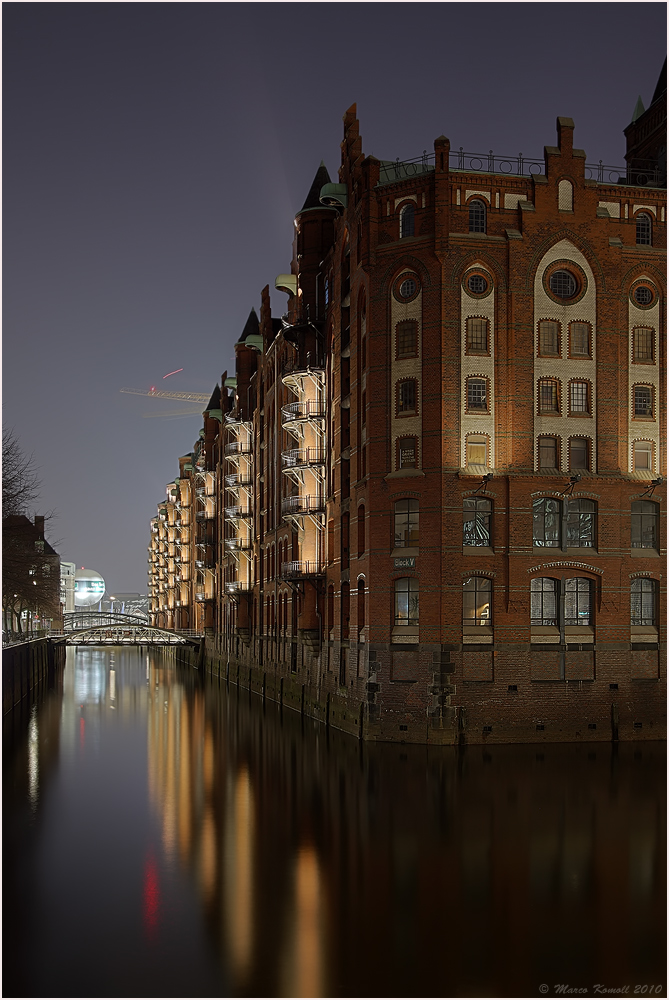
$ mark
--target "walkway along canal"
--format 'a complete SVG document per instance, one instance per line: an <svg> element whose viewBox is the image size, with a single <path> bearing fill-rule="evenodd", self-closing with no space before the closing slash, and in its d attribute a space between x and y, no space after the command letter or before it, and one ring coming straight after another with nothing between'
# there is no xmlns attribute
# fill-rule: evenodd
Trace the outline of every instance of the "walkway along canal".
<svg viewBox="0 0 669 1000"><path fill-rule="evenodd" d="M576 987L644 985L665 991L665 747L660 742L446 747L367 744L174 661L174 652L131 648L69 648L62 683L4 726L4 996L538 996L541 983Z"/></svg>

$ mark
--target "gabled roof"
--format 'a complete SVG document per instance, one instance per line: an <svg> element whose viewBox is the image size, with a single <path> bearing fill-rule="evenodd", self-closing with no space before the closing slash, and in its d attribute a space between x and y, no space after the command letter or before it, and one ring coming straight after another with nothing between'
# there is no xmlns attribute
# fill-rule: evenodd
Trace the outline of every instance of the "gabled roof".
<svg viewBox="0 0 669 1000"><path fill-rule="evenodd" d="M260 333L259 320L255 308L252 307L242 332L239 339L239 343L243 343L249 335L259 335Z"/></svg>
<svg viewBox="0 0 669 1000"><path fill-rule="evenodd" d="M220 388L218 384L216 384L209 402L206 408L208 410L220 409L221 405L221 393Z"/></svg>
<svg viewBox="0 0 669 1000"><path fill-rule="evenodd" d="M320 192L323 186L330 183L331 181L328 171L323 161L321 161L304 204L301 209L301 212L309 209L316 208L322 209L323 207L319 199Z"/></svg>

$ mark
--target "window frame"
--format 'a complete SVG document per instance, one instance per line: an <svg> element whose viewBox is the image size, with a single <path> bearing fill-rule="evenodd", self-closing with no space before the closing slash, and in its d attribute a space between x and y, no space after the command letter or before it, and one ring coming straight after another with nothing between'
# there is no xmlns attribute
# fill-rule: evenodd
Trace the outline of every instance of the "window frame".
<svg viewBox="0 0 669 1000"><path fill-rule="evenodd" d="M659 552L659 534L660 520L659 516L660 510L659 504L653 501L640 500L631 502L630 541L632 550L643 549ZM644 535L646 531L648 543L644 545ZM635 544L635 535L638 540Z"/></svg>
<svg viewBox="0 0 669 1000"><path fill-rule="evenodd" d="M647 211L641 210L635 216L635 246L652 246L653 228L653 222L651 214ZM644 235L642 228L643 226L646 231ZM640 239L640 235L648 237Z"/></svg>
<svg viewBox="0 0 669 1000"><path fill-rule="evenodd" d="M414 416L418 415L418 382L416 378L405 378L397 381L396 386L396 417L402 417ZM403 399L403 395L406 390L409 397L408 403L411 403L411 394L413 397L413 408L406 405L407 400Z"/></svg>
<svg viewBox="0 0 669 1000"><path fill-rule="evenodd" d="M632 363L643 365L655 365L655 331L654 327L648 326L635 326L632 330ZM649 334L650 346L650 357L640 357L638 351L638 334L642 332Z"/></svg>
<svg viewBox="0 0 669 1000"><path fill-rule="evenodd" d="M476 466L480 468L485 467L489 467L490 461L490 439L489 434L474 432L466 435L465 440L465 468ZM485 463L471 462L469 461L469 446L483 446L485 450Z"/></svg>
<svg viewBox="0 0 669 1000"><path fill-rule="evenodd" d="M655 396L654 385L647 383L635 383L632 387L632 419L636 420L655 421ZM637 412L637 390L648 390L648 394L650 398L650 414Z"/></svg>
<svg viewBox="0 0 669 1000"><path fill-rule="evenodd" d="M592 326L589 322L580 320L573 320L568 323L568 358L576 360L592 360ZM572 327L584 327L587 332L587 353L574 352L573 348L573 334Z"/></svg>
<svg viewBox="0 0 669 1000"><path fill-rule="evenodd" d="M532 540L533 548L543 549L562 549L562 517L563 513L562 502L554 497L545 496L543 497L534 497L532 505ZM547 527L547 512L554 517L554 522L548 525L550 531L549 542L546 541ZM556 510L546 511L546 504L554 504ZM535 531L540 519L542 525L541 532ZM543 504L543 512L539 512L539 506Z"/></svg>
<svg viewBox="0 0 669 1000"><path fill-rule="evenodd" d="M541 376L537 381L537 415L561 415L561 383L558 378ZM555 406L549 408L544 405L542 399L542 388L551 386L555 392Z"/></svg>
<svg viewBox="0 0 669 1000"><path fill-rule="evenodd" d="M543 434L538 436L537 441L537 469L554 469L559 471L561 468L561 441L558 435ZM541 441L550 441L554 442L555 464L551 465L543 464L541 460L542 445Z"/></svg>
<svg viewBox="0 0 669 1000"><path fill-rule="evenodd" d="M462 628L471 628L492 627L493 621L493 593L492 580L486 576L474 574L463 581L462 595ZM468 605L473 605L474 614L466 616L465 612ZM487 605L479 601L479 595L488 595ZM477 613L480 607L487 607L487 615ZM466 599L466 594L473 594L473 602ZM473 588L468 588L473 582Z"/></svg>
<svg viewBox="0 0 669 1000"><path fill-rule="evenodd" d="M631 629L649 627L658 628L658 581L653 578L645 577L640 577L632 580L630 588L630 625ZM650 602L652 606L652 612L650 616L644 614L644 605L648 606L644 599L644 589L650 596ZM635 591L639 591L638 608L635 609ZM644 588L644 583L649 586Z"/></svg>
<svg viewBox="0 0 669 1000"><path fill-rule="evenodd" d="M632 442L632 472L653 472L655 468L655 442L648 439L634 439ZM645 445L648 447L643 449L644 454L649 455L650 459L648 466L637 466L636 454L637 452L637 446ZM643 450L640 447L639 451Z"/></svg>
<svg viewBox="0 0 669 1000"><path fill-rule="evenodd" d="M395 356L397 360L411 358L415 358L419 356L418 343L418 322L413 319L407 319L397 322L395 329ZM400 338L407 335L410 329L412 332L413 348L410 350L400 348Z"/></svg>
<svg viewBox="0 0 669 1000"><path fill-rule="evenodd" d="M414 497L406 497L394 501L393 512L393 548L419 548L420 530L420 504L418 499ZM406 504L406 508L401 506ZM400 529L398 533L398 524Z"/></svg>
<svg viewBox="0 0 669 1000"><path fill-rule="evenodd" d="M597 502L587 497L575 497L567 500L563 508L563 515L565 520L564 529L564 541L566 549L588 549L594 553L597 549L597 524L598 507ZM574 545L574 531L569 527L575 523L578 525L576 535L579 540L587 535L582 530L581 525L588 525L588 519L590 523L590 542L578 540ZM587 509L586 505L591 505L591 509Z"/></svg>
<svg viewBox="0 0 669 1000"><path fill-rule="evenodd" d="M465 321L465 355L470 356L490 356L490 323L488 318L477 316L468 316ZM470 324L476 323L482 324L484 332L484 341L485 345L482 349L470 346L473 339L473 333L470 328Z"/></svg>
<svg viewBox="0 0 669 1000"><path fill-rule="evenodd" d="M560 591L558 579L551 577L533 577L530 582L530 628L547 627L559 627L560 615L559 607ZM551 610L549 601L549 611L553 610L554 614L546 614L544 595L552 596L553 606ZM533 614L536 603L539 607L540 615ZM544 586L549 581L552 587ZM542 584L539 588L536 584Z"/></svg>
<svg viewBox="0 0 669 1000"><path fill-rule="evenodd" d="M415 223L416 207L413 201L406 201L399 210L399 239L403 239L415 236ZM411 229L405 233L405 228ZM408 223L404 220L410 220Z"/></svg>
<svg viewBox="0 0 669 1000"><path fill-rule="evenodd" d="M537 326L537 357L548 358L560 358L562 354L562 332L560 320L545 318L538 321ZM542 325L549 324L556 326L557 342L557 348L556 352L544 350L542 346Z"/></svg>
<svg viewBox="0 0 669 1000"><path fill-rule="evenodd" d="M416 435L402 435L397 437L396 442L396 467L398 471L402 469L419 469L419 463L418 438ZM402 442L413 442L414 463L409 463L403 464L402 459L403 447ZM409 445L405 444L403 449L409 451Z"/></svg>
<svg viewBox="0 0 669 1000"><path fill-rule="evenodd" d="M589 380L581 378L574 378L569 380L568 385L568 416L577 418L584 417L592 417L592 388ZM584 387L584 409L575 409L573 406L573 392L578 387Z"/></svg>
<svg viewBox="0 0 669 1000"><path fill-rule="evenodd" d="M487 204L481 197L472 197L467 204L468 210L468 232L487 234Z"/></svg>
<svg viewBox="0 0 669 1000"><path fill-rule="evenodd" d="M492 531L493 501L486 497L463 497L463 548L492 548ZM471 524L471 528L466 527Z"/></svg>
<svg viewBox="0 0 669 1000"><path fill-rule="evenodd" d="M394 627L415 627L419 625L419 580L415 577L399 577L394 580L393 594L394 598ZM402 615L403 594L406 594L406 616Z"/></svg>
<svg viewBox="0 0 669 1000"><path fill-rule="evenodd" d="M592 441L588 436L582 435L574 435L569 437L567 444L568 454L568 469L571 472L586 471L591 471L592 463ZM579 465L572 461L572 445L585 444L585 465Z"/></svg>
<svg viewBox="0 0 669 1000"><path fill-rule="evenodd" d="M490 381L488 377L480 375L468 375L465 381L465 400L466 398L465 411L468 414L490 414ZM483 399L485 403L485 407L472 407L470 401L470 385L475 383L482 384L484 390Z"/></svg>

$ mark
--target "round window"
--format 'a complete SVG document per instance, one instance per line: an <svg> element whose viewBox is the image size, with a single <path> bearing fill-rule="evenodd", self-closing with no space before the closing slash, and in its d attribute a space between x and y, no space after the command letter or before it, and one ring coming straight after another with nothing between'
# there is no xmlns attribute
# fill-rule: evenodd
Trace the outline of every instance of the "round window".
<svg viewBox="0 0 669 1000"><path fill-rule="evenodd" d="M646 285L638 285L633 292L633 298L636 304L643 307L646 307L652 304L654 297L653 290Z"/></svg>
<svg viewBox="0 0 669 1000"><path fill-rule="evenodd" d="M415 280L412 278L407 278L400 284L399 291L400 296L407 299L415 294L417 286Z"/></svg>
<svg viewBox="0 0 669 1000"><path fill-rule="evenodd" d="M420 284L416 276L405 273L399 276L394 285L393 292L396 299L403 302L408 302L416 297L420 289Z"/></svg>
<svg viewBox="0 0 669 1000"><path fill-rule="evenodd" d="M578 284L574 275L569 271L560 269L555 271L550 275L549 282L549 287L552 293L558 298L565 300L573 298L576 294L578 290Z"/></svg>
<svg viewBox="0 0 669 1000"><path fill-rule="evenodd" d="M488 283L484 276L479 274L472 274L467 280L467 287L469 291L476 295L480 295L486 292L488 287Z"/></svg>

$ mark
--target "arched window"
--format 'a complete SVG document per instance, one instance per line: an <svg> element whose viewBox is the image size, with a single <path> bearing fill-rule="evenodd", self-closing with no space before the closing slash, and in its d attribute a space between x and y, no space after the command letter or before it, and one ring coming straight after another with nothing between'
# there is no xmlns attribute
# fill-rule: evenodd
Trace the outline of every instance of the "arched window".
<svg viewBox="0 0 669 1000"><path fill-rule="evenodd" d="M657 582L651 579L642 578L633 581L631 587L631 627L656 626L657 622Z"/></svg>
<svg viewBox="0 0 669 1000"><path fill-rule="evenodd" d="M489 547L491 543L491 529L492 501L484 498L466 498L463 502L463 546L480 546Z"/></svg>
<svg viewBox="0 0 669 1000"><path fill-rule="evenodd" d="M492 604L491 600L492 586L490 579L475 576L465 580L463 587L463 626L471 626L492 625Z"/></svg>
<svg viewBox="0 0 669 1000"><path fill-rule="evenodd" d="M357 611L358 633L360 633L364 630L366 622L365 619L365 582L362 578L358 580L357 601Z"/></svg>
<svg viewBox="0 0 669 1000"><path fill-rule="evenodd" d="M540 379L538 385L538 412L541 414L550 413L554 414L560 412L560 382L556 379Z"/></svg>
<svg viewBox="0 0 669 1000"><path fill-rule="evenodd" d="M573 187L570 181L565 179L559 181L558 188L558 205L559 211L573 211Z"/></svg>
<svg viewBox="0 0 669 1000"><path fill-rule="evenodd" d="M487 466L488 460L488 450L489 440L487 435L477 435L468 435L466 439L466 463L467 467L476 465L483 466Z"/></svg>
<svg viewBox="0 0 669 1000"><path fill-rule="evenodd" d="M536 578L531 581L531 603L530 607L531 625L536 626L558 626L558 581L552 578Z"/></svg>
<svg viewBox="0 0 669 1000"><path fill-rule="evenodd" d="M590 386L589 382L581 380L572 380L569 384L569 415L584 416L590 415L591 410Z"/></svg>
<svg viewBox="0 0 669 1000"><path fill-rule="evenodd" d="M471 377L466 379L466 406L467 412L488 412L489 408L488 395L488 383L486 378L475 377Z"/></svg>
<svg viewBox="0 0 669 1000"><path fill-rule="evenodd" d="M415 209L413 203L408 203L400 210L400 239L414 236L415 228Z"/></svg>
<svg viewBox="0 0 669 1000"><path fill-rule="evenodd" d="M596 502L586 499L570 499L567 504L566 531L566 541L567 547L577 547L594 548L596 543Z"/></svg>
<svg viewBox="0 0 669 1000"><path fill-rule="evenodd" d="M417 409L417 380L413 379L405 379L397 383L397 414L415 414Z"/></svg>
<svg viewBox="0 0 669 1000"><path fill-rule="evenodd" d="M419 545L419 501L415 499L405 499L394 502L394 547L414 547Z"/></svg>
<svg viewBox="0 0 669 1000"><path fill-rule="evenodd" d="M469 232L486 233L486 205L481 199L473 199L469 204Z"/></svg>
<svg viewBox="0 0 669 1000"><path fill-rule="evenodd" d="M489 323L487 319L480 317L471 317L466 320L466 354L471 355L489 355Z"/></svg>
<svg viewBox="0 0 669 1000"><path fill-rule="evenodd" d="M559 469L559 442L558 438L551 436L541 436L538 440L538 463L540 469Z"/></svg>
<svg viewBox="0 0 669 1000"><path fill-rule="evenodd" d="M401 358L416 357L418 353L418 323L414 320L405 320L398 323L396 327L396 358Z"/></svg>
<svg viewBox="0 0 669 1000"><path fill-rule="evenodd" d="M401 578L396 580L394 585L395 597L395 604L394 623L396 626L419 625L419 599L418 580L414 578Z"/></svg>
<svg viewBox="0 0 669 1000"><path fill-rule="evenodd" d="M650 215L645 212L640 212L636 217L636 245L652 245L652 221Z"/></svg>
<svg viewBox="0 0 669 1000"><path fill-rule="evenodd" d="M552 498L540 498L533 501L533 544L537 547L546 547L559 548L561 544L561 505L560 501Z"/></svg>
<svg viewBox="0 0 669 1000"><path fill-rule="evenodd" d="M635 327L632 332L633 346L633 362L639 364L654 364L654 329L649 327Z"/></svg>
<svg viewBox="0 0 669 1000"><path fill-rule="evenodd" d="M358 509L358 519L357 523L358 541L358 557L364 556L366 544L365 537L365 505L360 505Z"/></svg>
<svg viewBox="0 0 669 1000"><path fill-rule="evenodd" d="M590 470L590 439L583 437L573 437L569 439L569 471Z"/></svg>
<svg viewBox="0 0 669 1000"><path fill-rule="evenodd" d="M653 457L653 443L650 441L638 440L633 442L633 471L653 471L654 466Z"/></svg>
<svg viewBox="0 0 669 1000"><path fill-rule="evenodd" d="M657 550L659 510L658 504L650 501L634 501L631 505L631 548L645 548Z"/></svg>
<svg viewBox="0 0 669 1000"><path fill-rule="evenodd" d="M653 388L649 385L636 385L634 388L634 418L653 418Z"/></svg>

